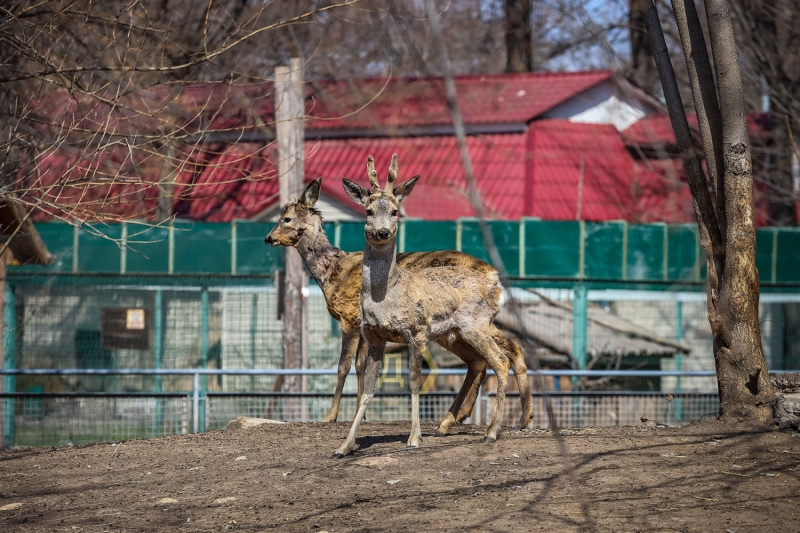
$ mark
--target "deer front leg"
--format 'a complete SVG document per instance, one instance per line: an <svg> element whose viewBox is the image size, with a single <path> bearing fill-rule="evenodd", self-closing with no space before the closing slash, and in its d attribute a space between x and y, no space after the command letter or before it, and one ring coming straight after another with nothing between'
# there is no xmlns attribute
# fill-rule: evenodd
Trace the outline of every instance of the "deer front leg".
<svg viewBox="0 0 800 533"><path fill-rule="evenodd" d="M342 393L346 378L350 370L352 364L352 360L360 344L360 328L348 324L342 323L342 344L340 358L337 373L337 382L332 405L328 415L321 420L324 422L335 422L338 416ZM359 386L364 378L360 376L360 378ZM359 401L360 399L361 387L359 387Z"/></svg>
<svg viewBox="0 0 800 533"><path fill-rule="evenodd" d="M356 359L356 370L358 387L357 394L357 405L360 405L361 398L363 394L364 390L365 370L367 365L368 355L368 345L362 336L358 344Z"/></svg>
<svg viewBox="0 0 800 533"><path fill-rule="evenodd" d="M370 345L365 378L365 389L349 434L346 440L340 448L332 455L337 458L343 457L356 448L356 438L360 424L363 419L369 404L374 394L383 359L384 353L385 343L379 343L374 345Z"/></svg>
<svg viewBox="0 0 800 533"><path fill-rule="evenodd" d="M425 343L409 342L409 382L412 398L412 424L411 433L407 445L410 447L419 447L421 443L421 430L419 418L419 393L421 382L422 351Z"/></svg>

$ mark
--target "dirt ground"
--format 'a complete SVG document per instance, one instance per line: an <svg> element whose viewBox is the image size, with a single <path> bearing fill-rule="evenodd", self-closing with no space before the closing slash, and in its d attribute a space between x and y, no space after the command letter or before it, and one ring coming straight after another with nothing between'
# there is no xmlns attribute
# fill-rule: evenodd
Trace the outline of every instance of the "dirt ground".
<svg viewBox="0 0 800 533"><path fill-rule="evenodd" d="M0 531L221 531L225 530L321 532L380 531L734 531L800 531L800 439L797 434L759 428L730 428L713 421L682 428L627 427L563 430L561 439L548 430L504 430L496 444L481 444L482 427L460 425L447 438L432 437L433 424L423 425L423 447L410 452L405 445L411 423L364 423L356 454L339 460L329 458L347 434L349 423L265 425L256 428L58 448L17 449L0 452Z"/></svg>

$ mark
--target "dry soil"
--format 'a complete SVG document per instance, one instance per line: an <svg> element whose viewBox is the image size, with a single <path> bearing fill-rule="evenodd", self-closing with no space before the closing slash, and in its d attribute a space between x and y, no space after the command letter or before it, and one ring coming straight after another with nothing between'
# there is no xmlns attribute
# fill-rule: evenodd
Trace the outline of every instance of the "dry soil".
<svg viewBox="0 0 800 533"><path fill-rule="evenodd" d="M547 430L504 430L496 444L481 444L482 427L458 426L449 437L434 438L432 424L423 425L423 448L405 449L410 423L363 423L357 452L340 461L329 457L347 434L349 423L263 425L256 428L73 447L5 450L0 453L0 531L58 531L62 532L267 530L309 532L426 531L710 531L727 532L800 531L800 439L797 434L756 427L732 427L713 422L679 428L628 427L564 430L558 436Z"/></svg>

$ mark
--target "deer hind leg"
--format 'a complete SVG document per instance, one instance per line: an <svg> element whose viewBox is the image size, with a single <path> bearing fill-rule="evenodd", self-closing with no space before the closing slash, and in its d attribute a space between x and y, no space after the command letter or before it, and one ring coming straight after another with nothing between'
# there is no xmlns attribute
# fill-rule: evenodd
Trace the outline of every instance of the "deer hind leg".
<svg viewBox="0 0 800 533"><path fill-rule="evenodd" d="M522 429L526 428L534 417L534 411L530 383L527 376L527 367L525 363L524 355L520 346L510 339L501 331L492 324L492 338L504 353L510 363L511 368L515 375L520 393L520 398L522 410L519 426Z"/></svg>
<svg viewBox="0 0 800 533"><path fill-rule="evenodd" d="M385 343L377 343L370 346L366 369L364 393L360 400L357 413L352 424L350 432L347 438L340 448L334 453L334 457L339 458L343 457L356 448L356 438L360 424L363 419L369 404L374 394L383 359L384 353Z"/></svg>
<svg viewBox="0 0 800 533"><path fill-rule="evenodd" d="M447 414L437 426L435 436L445 436L454 424L463 422L463 420L471 415L480 386L485 376L486 368L486 363L476 351L468 344L462 341L457 341L448 346L450 350L461 358L468 365L468 372L456 397Z"/></svg>
<svg viewBox="0 0 800 533"><path fill-rule="evenodd" d="M361 352L361 346L365 342L361 339L359 327L351 327L342 323L342 344L340 358L337 373L337 382L332 405L328 415L321 420L324 422L335 422L338 416L341 398L346 378L350 370L353 358L357 351ZM363 367L358 377L359 377L359 400L361 395L363 380ZM359 359L365 358L364 354L359 353ZM357 359L357 373L359 362Z"/></svg>
<svg viewBox="0 0 800 533"><path fill-rule="evenodd" d="M408 342L409 352L409 382L412 398L412 426L410 435L407 444L410 447L419 447L421 443L421 430L419 418L419 393L421 382L422 350L424 347L424 342L420 343L413 341Z"/></svg>
<svg viewBox="0 0 800 533"><path fill-rule="evenodd" d="M461 333L465 340L482 355L490 367L495 371L498 382L495 411L483 441L490 442L496 441L502 421L508 377L509 361L491 337L491 332L488 327Z"/></svg>
<svg viewBox="0 0 800 533"><path fill-rule="evenodd" d="M456 422L460 424L467 418L471 416L479 393L480 387L484 380L486 375L487 366L485 362L481 362L479 372L473 381L469 389L463 404L456 417Z"/></svg>

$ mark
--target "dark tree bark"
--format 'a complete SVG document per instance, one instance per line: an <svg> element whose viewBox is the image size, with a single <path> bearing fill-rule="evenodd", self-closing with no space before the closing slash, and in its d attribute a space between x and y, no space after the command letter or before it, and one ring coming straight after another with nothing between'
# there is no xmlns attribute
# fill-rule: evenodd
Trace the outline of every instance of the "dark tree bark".
<svg viewBox="0 0 800 533"><path fill-rule="evenodd" d="M744 102L744 95L732 25L725 0L707 0L706 7L714 65L717 77L714 85L704 39L692 0L674 0L674 7L693 91L694 104L702 118L701 129L707 149L706 155L715 192L713 200L698 155L692 143L684 110L654 2L649 0L646 22L672 124L682 155L694 202L702 246L706 254L708 314L714 339L713 346L720 399L719 419L771 422L774 397L763 352L758 317L759 283L755 260L755 231L753 217L753 187L752 164ZM718 104L712 95L714 91L718 96Z"/></svg>
<svg viewBox="0 0 800 533"><path fill-rule="evenodd" d="M531 72L533 67L532 31L531 24L531 0L504 0L505 24L505 39L507 55L506 72Z"/></svg>
<svg viewBox="0 0 800 533"><path fill-rule="evenodd" d="M645 18L645 12L647 8L646 0L629 0L629 34L631 58L631 65L630 78L633 83L647 92L652 94L658 81L658 72L656 68L653 51L646 29Z"/></svg>

